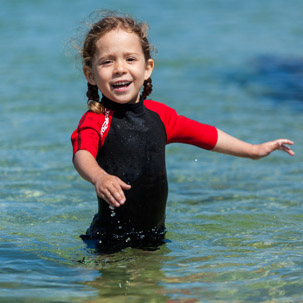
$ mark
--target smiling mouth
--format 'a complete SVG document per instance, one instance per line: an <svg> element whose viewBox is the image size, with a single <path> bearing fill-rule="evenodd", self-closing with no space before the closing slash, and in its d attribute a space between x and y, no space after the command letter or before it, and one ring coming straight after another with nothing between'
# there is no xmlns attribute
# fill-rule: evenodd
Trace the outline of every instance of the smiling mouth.
<svg viewBox="0 0 303 303"><path fill-rule="evenodd" d="M122 82L117 82L113 84L112 85L113 88L117 90L122 90L128 87L131 83L132 82L126 81L120 81Z"/></svg>

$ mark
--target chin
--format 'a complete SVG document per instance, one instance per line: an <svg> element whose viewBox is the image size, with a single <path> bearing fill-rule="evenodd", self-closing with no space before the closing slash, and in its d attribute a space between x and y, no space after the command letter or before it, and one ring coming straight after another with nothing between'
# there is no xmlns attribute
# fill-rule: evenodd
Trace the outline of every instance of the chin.
<svg viewBox="0 0 303 303"><path fill-rule="evenodd" d="M125 97L123 98L115 97L111 99L113 101L120 104L135 103L137 103L140 99L139 97L129 98Z"/></svg>

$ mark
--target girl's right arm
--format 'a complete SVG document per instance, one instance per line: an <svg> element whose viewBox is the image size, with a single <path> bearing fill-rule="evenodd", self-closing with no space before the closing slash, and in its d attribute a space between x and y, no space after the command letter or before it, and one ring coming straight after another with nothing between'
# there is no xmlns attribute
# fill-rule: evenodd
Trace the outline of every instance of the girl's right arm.
<svg viewBox="0 0 303 303"><path fill-rule="evenodd" d="M113 175L108 174L100 167L95 159L91 153L85 150L80 150L75 153L73 163L74 161L74 166L82 178L83 178L95 186L96 191L97 195L106 201L110 206L118 207L124 204L126 200L123 190L128 190L132 187L121 180L121 179Z"/></svg>

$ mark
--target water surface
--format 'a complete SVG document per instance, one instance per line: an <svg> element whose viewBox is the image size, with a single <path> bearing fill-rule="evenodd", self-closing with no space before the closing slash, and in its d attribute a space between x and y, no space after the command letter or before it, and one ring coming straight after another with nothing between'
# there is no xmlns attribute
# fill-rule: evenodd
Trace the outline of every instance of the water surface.
<svg viewBox="0 0 303 303"><path fill-rule="evenodd" d="M281 76L276 73L268 75L257 62L265 55L279 67L289 60L302 60L303 39L302 2L293 0L287 2L274 0L247 2L237 0L225 1L154 1L150 3L139 1L103 1L101 7L99 1L18 1L4 0L1 5L0 16L1 49L0 178L0 302L298 302L303 301L302 238L302 195L303 159L300 150L302 145L303 115L301 83L302 73L289 70ZM157 47L156 66L153 76L154 90L152 97L173 107L186 116L214 125L244 140L255 143L282 137L292 138L295 142L296 157L291 158L279 151L260 161L238 159L201 150L195 147L177 144L167 147L167 164L170 187L167 212L167 243L154 252L130 249L106 256L99 256L86 249L79 236L88 226L97 208L93 187L78 176L72 166L70 136L85 109L85 84L80 65L69 52L69 38L79 34L76 29L94 8L119 8L150 23L151 42Z"/></svg>

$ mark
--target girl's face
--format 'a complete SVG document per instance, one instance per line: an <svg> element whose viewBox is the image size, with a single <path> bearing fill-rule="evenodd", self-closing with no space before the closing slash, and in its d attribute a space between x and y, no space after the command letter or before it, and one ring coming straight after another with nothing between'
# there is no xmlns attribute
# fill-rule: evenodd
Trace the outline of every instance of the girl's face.
<svg viewBox="0 0 303 303"><path fill-rule="evenodd" d="M120 104L131 103L135 103L139 102L140 96L140 91L143 85L143 82L149 78L152 72L155 63L150 59L146 62L138 36L134 34L121 29L116 29L107 33L97 40L96 45L96 51L92 63L92 67L84 66L83 70L88 82L93 85L97 85L102 94L111 100Z"/></svg>

